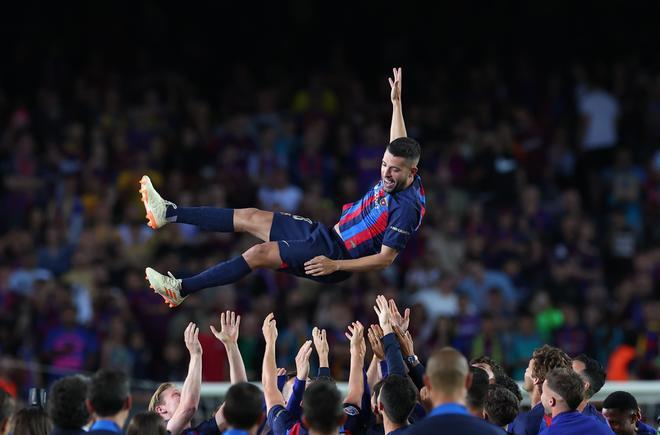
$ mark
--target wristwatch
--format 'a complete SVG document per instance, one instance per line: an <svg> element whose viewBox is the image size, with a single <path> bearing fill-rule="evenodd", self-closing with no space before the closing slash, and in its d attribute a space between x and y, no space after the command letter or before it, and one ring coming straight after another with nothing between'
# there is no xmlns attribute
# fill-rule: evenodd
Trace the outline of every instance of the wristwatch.
<svg viewBox="0 0 660 435"><path fill-rule="evenodd" d="M417 365L419 362L418 358L415 354L406 357L406 359L407 363L411 366L413 367Z"/></svg>

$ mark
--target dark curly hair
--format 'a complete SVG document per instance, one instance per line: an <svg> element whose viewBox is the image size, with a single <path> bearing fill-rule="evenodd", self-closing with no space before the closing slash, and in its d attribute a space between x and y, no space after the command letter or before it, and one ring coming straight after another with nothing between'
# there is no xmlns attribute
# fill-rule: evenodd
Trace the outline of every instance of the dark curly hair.
<svg viewBox="0 0 660 435"><path fill-rule="evenodd" d="M519 402L523 400L522 394L518 385L512 378L507 375L499 375L501 376L496 375L495 380L495 384L506 388L513 393Z"/></svg>
<svg viewBox="0 0 660 435"><path fill-rule="evenodd" d="M489 421L500 427L507 425L515 419L519 411L519 402L515 395L506 387L496 384L489 385L485 400L484 409Z"/></svg>

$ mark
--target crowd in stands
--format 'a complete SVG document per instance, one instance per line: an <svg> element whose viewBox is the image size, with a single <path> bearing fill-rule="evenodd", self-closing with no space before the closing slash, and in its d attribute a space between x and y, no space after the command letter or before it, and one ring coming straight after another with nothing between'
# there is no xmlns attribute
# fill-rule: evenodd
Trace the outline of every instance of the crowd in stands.
<svg viewBox="0 0 660 435"><path fill-rule="evenodd" d="M14 399L2 389L0 393L0 434L35 435L122 434L154 435L171 434L265 434L282 435L308 433L312 435L347 434L546 434L572 434L615 435L656 434L655 429L643 422L640 409L634 397L625 391L612 392L602 403L602 412L589 401L605 383L605 371L598 361L585 355L572 359L561 349L548 345L535 349L525 371L523 388L531 403L530 411L521 411L521 390L494 358L483 356L469 361L456 348L446 347L433 349L425 367L417 358L409 331L410 317L401 314L394 300L378 294L374 308L378 322L366 328L360 321L351 321L344 334L348 342L350 356L347 392L342 396L330 371L331 348L326 330L315 327L297 352L294 373L277 367L277 342L280 338L275 315L269 312L260 328L265 345L262 363L261 388L250 383L240 350L230 357L231 386L211 416L197 418L202 383L203 353L198 326L190 322L184 333L184 342L189 354L188 370L181 388L169 382L162 383L153 393L147 411L133 406L129 376L117 369L102 369L90 377L71 375L55 380L47 395L37 391L28 406L14 412ZM228 352L235 352L242 316L228 311L221 316L220 331L212 330ZM317 376L310 374L313 352L319 362ZM367 340L370 344L372 357L368 359Z"/></svg>
<svg viewBox="0 0 660 435"><path fill-rule="evenodd" d="M340 285L324 286L265 270L234 285L196 295L174 312L147 290L142 272L147 264L183 278L234 256L253 243L249 236L213 234L183 224L157 233L146 226L136 187L141 176L148 173L160 192L182 205L251 206L294 213L333 225L343 204L358 199L376 178L387 135L388 110L386 72L372 83L359 80L341 62L326 71L311 71L307 84L296 83L284 76L274 85L261 85L256 71L238 65L214 97L204 94L181 74L145 74L134 80L92 66L63 81L66 65L52 72L23 99L0 87L0 164L2 168L0 238L0 379L11 389L52 382L61 373L117 367L136 379L181 379L185 368L182 352L172 344L191 319L200 325L200 338L207 347L204 381L228 380L225 352L208 329L218 311L232 309L242 314L247 331L239 344L249 375L258 375L263 348L258 339L259 319L276 310L281 326L279 366L292 366L297 348L315 323L328 330L329 342L336 342L349 319L374 320L367 303L379 291L413 308L410 331L424 360L438 346L451 345L469 356L492 354L515 379L521 379L530 352L544 342L558 345L572 357L587 352L607 367L609 379L654 379L658 377L660 311L657 295L660 266L658 221L660 167L657 77L637 64L619 63L609 69L578 67L568 71L539 72L523 61L511 72L491 63L460 70L448 68L409 70L406 105L408 133L422 144L420 170L427 196L427 213L418 234L385 273L358 274ZM338 346L332 374L347 376L348 347Z"/></svg>

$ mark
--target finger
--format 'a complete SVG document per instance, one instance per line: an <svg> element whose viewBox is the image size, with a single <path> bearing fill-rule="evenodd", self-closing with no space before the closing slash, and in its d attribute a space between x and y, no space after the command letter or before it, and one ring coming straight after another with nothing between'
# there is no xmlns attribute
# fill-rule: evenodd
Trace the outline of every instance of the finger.
<svg viewBox="0 0 660 435"><path fill-rule="evenodd" d="M389 83L391 87L394 87L394 83L392 79L390 78L388 78Z"/></svg>
<svg viewBox="0 0 660 435"><path fill-rule="evenodd" d="M379 306L374 306L374 308L373 306L374 310L378 317L380 317L380 311L378 307Z"/></svg>
<svg viewBox="0 0 660 435"><path fill-rule="evenodd" d="M327 342L326 330L324 329L322 329L321 332L321 337L323 341L323 342Z"/></svg>
<svg viewBox="0 0 660 435"><path fill-rule="evenodd" d="M344 334L346 338L350 341L351 340L351 336L348 332L344 332L346 333Z"/></svg>
<svg viewBox="0 0 660 435"><path fill-rule="evenodd" d="M240 323L241 317L239 314L236 319L236 328L238 329L240 327Z"/></svg>
<svg viewBox="0 0 660 435"><path fill-rule="evenodd" d="M318 337L319 333L319 331L317 327L314 327L312 331L312 334L315 339Z"/></svg>
<svg viewBox="0 0 660 435"><path fill-rule="evenodd" d="M235 317L235 312L232 311L230 314L231 316L231 324L234 325L235 323L236 318Z"/></svg>
<svg viewBox="0 0 660 435"><path fill-rule="evenodd" d="M224 311L220 316L221 326L222 327L226 326L226 319Z"/></svg>
<svg viewBox="0 0 660 435"><path fill-rule="evenodd" d="M404 320L409 320L411 312L410 308L406 308L404 312Z"/></svg>
<svg viewBox="0 0 660 435"><path fill-rule="evenodd" d="M217 336L219 333L214 327L213 325L210 325L210 328L212 333Z"/></svg>

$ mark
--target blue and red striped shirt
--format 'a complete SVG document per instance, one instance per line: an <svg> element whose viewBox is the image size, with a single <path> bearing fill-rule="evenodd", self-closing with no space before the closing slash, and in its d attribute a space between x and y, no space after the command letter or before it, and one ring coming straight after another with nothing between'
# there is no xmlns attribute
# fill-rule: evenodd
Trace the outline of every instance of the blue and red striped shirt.
<svg viewBox="0 0 660 435"><path fill-rule="evenodd" d="M343 205L342 214L338 224L339 232L347 250L353 258L358 258L379 253L383 244L399 251L404 248L411 235L418 230L425 212L425 196L420 177L416 175L414 181L408 188L396 193L388 193L384 190L382 179L358 201Z"/></svg>

